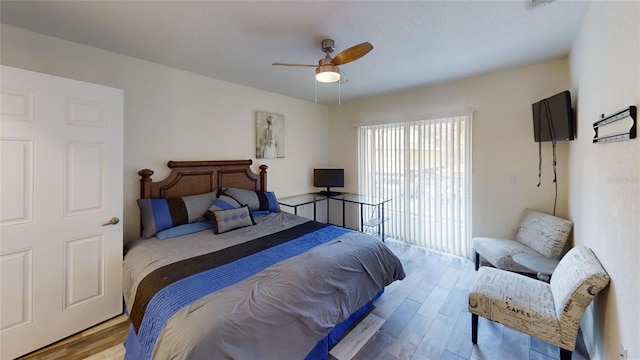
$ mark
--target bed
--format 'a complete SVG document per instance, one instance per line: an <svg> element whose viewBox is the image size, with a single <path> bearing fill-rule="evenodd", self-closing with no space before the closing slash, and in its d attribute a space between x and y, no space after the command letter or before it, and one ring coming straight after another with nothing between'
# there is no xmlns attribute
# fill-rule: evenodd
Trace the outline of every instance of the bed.
<svg viewBox="0 0 640 360"><path fill-rule="evenodd" d="M400 260L377 238L355 231L313 221L280 210L274 193L267 190L267 166L262 165L257 175L251 169L252 160L168 162L171 173L161 181L152 181L153 170L139 170L140 182L141 237L126 244L123 271L123 295L131 324L126 342L126 359L326 359L330 348L369 310L388 284L405 276Z"/></svg>

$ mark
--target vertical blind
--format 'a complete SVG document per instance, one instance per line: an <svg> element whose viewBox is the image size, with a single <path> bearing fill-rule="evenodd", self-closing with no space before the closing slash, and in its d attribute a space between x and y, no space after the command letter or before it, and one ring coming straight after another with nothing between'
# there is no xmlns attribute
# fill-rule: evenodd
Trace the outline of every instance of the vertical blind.
<svg viewBox="0 0 640 360"><path fill-rule="evenodd" d="M386 227L388 236L411 244L470 258L471 138L472 113L467 115L390 124L360 126L359 131L359 192L365 195L392 198L384 210L388 220Z"/></svg>

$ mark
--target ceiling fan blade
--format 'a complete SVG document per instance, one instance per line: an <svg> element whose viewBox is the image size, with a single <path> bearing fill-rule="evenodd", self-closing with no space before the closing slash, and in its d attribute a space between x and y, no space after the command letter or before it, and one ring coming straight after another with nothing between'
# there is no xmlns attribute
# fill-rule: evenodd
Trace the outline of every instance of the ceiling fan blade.
<svg viewBox="0 0 640 360"><path fill-rule="evenodd" d="M331 62L332 64L337 65L342 65L356 60L362 57L372 50L373 46L368 42L365 42L349 48L336 55Z"/></svg>
<svg viewBox="0 0 640 360"><path fill-rule="evenodd" d="M273 66L286 66L305 67L318 67L318 65L303 64L287 63L272 63Z"/></svg>

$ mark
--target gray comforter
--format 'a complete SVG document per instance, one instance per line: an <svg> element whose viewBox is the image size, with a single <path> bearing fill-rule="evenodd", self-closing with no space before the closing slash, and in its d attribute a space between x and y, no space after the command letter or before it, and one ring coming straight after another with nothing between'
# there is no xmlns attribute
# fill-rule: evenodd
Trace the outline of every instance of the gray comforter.
<svg viewBox="0 0 640 360"><path fill-rule="evenodd" d="M381 242L375 238L358 232L349 232L303 253L275 264L241 282L212 293L182 308L169 319L155 345L152 358L165 359L303 359L320 339L325 337L331 329L369 301L378 291L395 280L404 278L404 271L398 258ZM132 308L137 286L145 275L168 263L217 250L300 224L309 220L281 211L258 218L258 225L219 235L207 231L162 241L152 238L135 245L125 256L125 297L128 309Z"/></svg>

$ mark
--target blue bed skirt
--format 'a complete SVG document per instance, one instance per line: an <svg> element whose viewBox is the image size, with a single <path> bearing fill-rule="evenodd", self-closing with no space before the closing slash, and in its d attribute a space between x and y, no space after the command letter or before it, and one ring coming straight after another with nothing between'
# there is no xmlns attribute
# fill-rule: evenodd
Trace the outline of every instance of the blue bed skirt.
<svg viewBox="0 0 640 360"><path fill-rule="evenodd" d="M304 360L324 360L328 359L329 350L340 341L348 329L370 310L375 300L383 294L384 287L364 306L355 312L347 319L341 323L337 324L329 334L322 340L317 343L317 344L307 356ZM143 359L142 350L134 330L133 325L130 324L127 338L124 344L126 349L125 353L124 360L139 360Z"/></svg>
<svg viewBox="0 0 640 360"><path fill-rule="evenodd" d="M374 301L382 295L384 291L384 287L364 306L355 312L346 320L336 325L330 333L322 340L317 343L317 344L307 356L304 360L324 360L328 359L329 350L340 341L350 327L359 320L365 314L366 314L373 305Z"/></svg>

